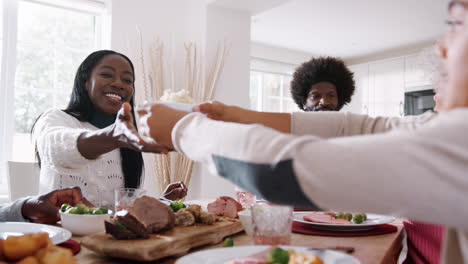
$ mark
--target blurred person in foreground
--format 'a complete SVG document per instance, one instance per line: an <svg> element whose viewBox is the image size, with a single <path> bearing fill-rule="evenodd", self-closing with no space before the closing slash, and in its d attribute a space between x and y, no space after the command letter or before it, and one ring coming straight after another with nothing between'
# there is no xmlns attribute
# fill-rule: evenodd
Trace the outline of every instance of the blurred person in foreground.
<svg viewBox="0 0 468 264"><path fill-rule="evenodd" d="M413 121L404 126L397 120L373 119L366 116L357 116L358 125L350 121L348 113L337 113L320 123L315 123L322 118L312 113L286 114L270 113L257 113L239 120L224 122L212 120L202 114L179 111L163 105L146 105L139 108L141 131L145 136L150 136L157 142L182 153L195 161L203 162L220 175L252 193L260 195L273 202L315 209L333 208L337 210L362 211L405 216L415 220L444 225L448 228L443 246L442 263L468 263L468 211L465 207L468 202L468 142L466 138L468 111L468 29L465 24L468 12L468 0L449 2L449 29L440 45L440 52L447 78L439 113L418 124ZM255 117L270 114L270 119L263 123L278 130L264 126L231 123L238 121L259 122ZM401 128L386 133L385 129L393 123ZM364 135L377 132L373 127L379 123L382 134ZM216 114L208 112L208 116L220 119ZM307 118L315 119L315 122L304 122ZM339 198L346 194L346 199Z"/></svg>

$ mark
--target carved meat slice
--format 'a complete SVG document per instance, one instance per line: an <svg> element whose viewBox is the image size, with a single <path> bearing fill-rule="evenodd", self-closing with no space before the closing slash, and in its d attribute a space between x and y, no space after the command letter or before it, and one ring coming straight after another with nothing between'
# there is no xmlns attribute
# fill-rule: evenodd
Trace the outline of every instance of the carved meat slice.
<svg viewBox="0 0 468 264"><path fill-rule="evenodd" d="M225 263L226 264L268 264L267 255L273 248L273 246L262 251L246 257L232 259Z"/></svg>
<svg viewBox="0 0 468 264"><path fill-rule="evenodd" d="M151 233L156 233L163 230L171 229L175 224L175 216L173 211L170 207L156 199L148 196L143 196L143 197L136 199L132 205L126 210L121 210L116 213L113 221L105 223L106 232L115 237L113 238L120 239L148 238Z"/></svg>
<svg viewBox="0 0 468 264"><path fill-rule="evenodd" d="M222 196L218 198L213 202L207 205L208 211L214 213L215 215L224 216L234 218L238 217L237 212L238 212L242 210L242 205L232 198L227 196Z"/></svg>
<svg viewBox="0 0 468 264"><path fill-rule="evenodd" d="M173 211L170 207L156 199L148 196L144 196L135 200L132 206L128 210L132 215L136 216L141 223L143 223L150 233L156 233L163 230L171 229L175 224L175 216Z"/></svg>
<svg viewBox="0 0 468 264"><path fill-rule="evenodd" d="M353 223L349 221L344 219L337 219L333 216L329 214L325 214L320 212L313 212L304 216L303 219L307 221L320 223L335 224L351 224Z"/></svg>

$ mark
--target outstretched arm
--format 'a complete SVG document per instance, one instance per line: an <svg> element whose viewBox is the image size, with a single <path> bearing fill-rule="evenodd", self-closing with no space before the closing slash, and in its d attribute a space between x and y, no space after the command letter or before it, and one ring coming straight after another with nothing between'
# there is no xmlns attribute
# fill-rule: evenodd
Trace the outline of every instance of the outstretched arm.
<svg viewBox="0 0 468 264"><path fill-rule="evenodd" d="M167 153L167 149L163 146L152 143L147 143L142 140L135 127L133 122L134 118L131 113L131 107L128 103L124 103L120 111L118 112L116 120L114 124L105 128L95 131L82 133L78 138L77 145L80 152L86 159L95 159L103 154L118 148L129 148L137 151L158 153L162 152Z"/></svg>
<svg viewBox="0 0 468 264"><path fill-rule="evenodd" d="M247 190L274 202L314 208L332 208L336 210L366 211L380 213L402 215L418 220L468 229L468 225L463 219L468 216L452 217L451 212L461 212L468 198L464 189L458 187L468 184L465 176L467 154L457 150L468 147L463 131L468 130L468 125L464 122L468 109L456 109L440 115L428 126L409 132L404 131L366 136L346 137L326 140L313 136L302 136L280 133L272 129L257 125L247 125L215 121L197 113L187 113L171 109L162 105L153 105L147 109L146 118L142 124L147 123L147 135L164 144L170 145L191 159L206 164L213 171ZM431 193L431 203L427 202L427 193ZM437 215L433 213L436 208L442 210Z"/></svg>
<svg viewBox="0 0 468 264"><path fill-rule="evenodd" d="M211 119L244 124L260 124L284 133L291 133L297 135L314 135L326 138L382 133L399 128L408 130L412 130L426 123L433 118L436 114L426 114L418 116L398 117L374 117L346 112L324 111L326 112L303 112L285 113L261 112L250 110L235 106L228 105L215 101L200 104L194 107L193 111L204 113Z"/></svg>
<svg viewBox="0 0 468 264"><path fill-rule="evenodd" d="M261 124L284 133L291 133L291 114L287 113L263 112L250 110L235 106L226 105L217 101L211 102L203 103L194 107L193 111L204 113L211 119L246 124Z"/></svg>

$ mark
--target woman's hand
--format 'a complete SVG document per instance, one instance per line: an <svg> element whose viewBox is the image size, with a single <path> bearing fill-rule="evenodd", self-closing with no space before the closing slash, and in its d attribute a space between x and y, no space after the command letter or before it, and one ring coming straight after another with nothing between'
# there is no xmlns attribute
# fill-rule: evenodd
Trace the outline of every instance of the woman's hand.
<svg viewBox="0 0 468 264"><path fill-rule="evenodd" d="M129 103L124 103L118 113L112 132L112 137L115 138L118 148L129 148L138 151L147 152L162 153L160 152L166 153L168 152L168 148L162 145L154 143L149 143L144 141L139 134L134 124L134 118L131 113L131 107Z"/></svg>
<svg viewBox="0 0 468 264"><path fill-rule="evenodd" d="M290 133L291 129L290 125L291 121L291 114L287 113L261 112L250 110L235 106L230 106L216 101L203 103L193 108L193 112L200 112L205 114L211 119L244 124L260 124L277 130L284 133Z"/></svg>
<svg viewBox="0 0 468 264"><path fill-rule="evenodd" d="M188 112L177 110L162 104L145 104L138 107L139 122L140 133L147 141L151 142L155 142L167 147L172 150L174 147L172 143L171 133L173 128L178 121L185 116Z"/></svg>
<svg viewBox="0 0 468 264"><path fill-rule="evenodd" d="M219 120L229 122L236 122L241 123L242 115L242 109L238 107L233 106L229 106L217 101L209 102L202 103L196 106L192 110L195 112L200 112L206 114L210 118L215 120Z"/></svg>
<svg viewBox="0 0 468 264"><path fill-rule="evenodd" d="M167 186L163 192L162 197L166 199L173 200L171 201L179 200L185 197L187 194L188 189L182 181L177 181L179 182L172 183Z"/></svg>
<svg viewBox="0 0 468 264"><path fill-rule="evenodd" d="M89 206L94 206L84 198L79 187L56 190L44 195L33 197L25 201L22 207L22 213L24 218L36 223L53 224L60 220L59 213L58 214L59 209L62 204L67 203L73 206L80 203L85 204Z"/></svg>
<svg viewBox="0 0 468 264"><path fill-rule="evenodd" d="M129 103L124 103L117 114L115 123L105 128L99 130L82 133L78 138L77 143L78 149L82 156L88 159L95 159L104 154L119 148L127 148L142 152L167 153L168 149L166 146L152 142L146 142L142 139L134 125L134 119L131 113L131 107Z"/></svg>

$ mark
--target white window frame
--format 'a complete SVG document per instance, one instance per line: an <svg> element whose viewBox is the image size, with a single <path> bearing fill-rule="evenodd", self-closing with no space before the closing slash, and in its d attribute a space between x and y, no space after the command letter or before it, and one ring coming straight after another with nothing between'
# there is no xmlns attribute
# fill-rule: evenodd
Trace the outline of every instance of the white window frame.
<svg viewBox="0 0 468 264"><path fill-rule="evenodd" d="M280 82L280 107L279 111L283 112L285 107L283 100L289 98L289 96L285 96L283 86L285 77L292 77L293 73L298 66L298 65L281 62L280 61L270 60L263 58L251 57L251 61L250 72L255 72L263 74L272 74L281 76ZM255 110L260 111L264 111L264 101L265 99L263 95L263 86L264 85L260 84L260 89L257 90L257 105ZM261 84L263 82L263 78L260 81Z"/></svg>
<svg viewBox="0 0 468 264"><path fill-rule="evenodd" d="M18 6L20 1L40 4L100 16L100 24L96 24L96 34L101 38L95 38L98 43L94 43L96 47L106 48L110 48L110 23L111 19L109 10L110 0L1 0L3 3L2 15L3 21L2 55L1 62L0 87L0 201L5 199L7 192L7 163L12 157L14 130L14 110L16 61Z"/></svg>
<svg viewBox="0 0 468 264"><path fill-rule="evenodd" d="M286 99L290 99L290 96L284 94L284 88L283 90L284 81L286 77L292 77L292 75L286 74L285 73L271 72L255 70L250 70L251 74L253 72L263 74L271 74L275 75L280 76L280 95L278 96L269 96L272 97L276 97L281 100L280 101L280 106L278 110L277 111L281 112L285 112L285 108L284 101ZM263 75L260 80L260 87L257 91L257 105L255 110L260 111L265 111L264 106L264 102L266 98L264 97L263 84Z"/></svg>

